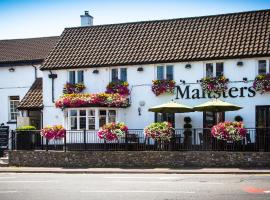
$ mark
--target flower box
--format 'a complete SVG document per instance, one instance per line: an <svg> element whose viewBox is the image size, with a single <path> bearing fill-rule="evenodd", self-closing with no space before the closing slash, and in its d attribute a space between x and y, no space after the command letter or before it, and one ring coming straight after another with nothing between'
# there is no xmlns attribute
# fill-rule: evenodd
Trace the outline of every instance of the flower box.
<svg viewBox="0 0 270 200"><path fill-rule="evenodd" d="M112 141L117 140L121 138L124 138L128 131L128 127L123 123L118 123L112 122L114 123L109 123L101 127L97 134L100 139L104 139L106 141Z"/></svg>
<svg viewBox="0 0 270 200"><path fill-rule="evenodd" d="M85 89L85 85L82 83L73 84L71 83L66 83L64 86L63 93L66 94L80 93L81 92Z"/></svg>
<svg viewBox="0 0 270 200"><path fill-rule="evenodd" d="M217 93L221 93L227 91L228 87L228 82L230 81L223 76L219 76L221 77L208 77L201 79L200 83L203 90L208 93L213 93L211 92Z"/></svg>
<svg viewBox="0 0 270 200"><path fill-rule="evenodd" d="M129 84L125 81L118 81L116 82L111 82L107 85L106 89L106 93L110 94L114 94L117 93L121 95L128 96L130 94L129 87L128 89Z"/></svg>
<svg viewBox="0 0 270 200"><path fill-rule="evenodd" d="M48 126L44 127L41 131L41 135L47 139L50 140L54 139L56 140L64 138L66 134L66 129L61 125L55 125L53 126Z"/></svg>
<svg viewBox="0 0 270 200"><path fill-rule="evenodd" d="M173 80L153 80L152 83L152 90L155 95L158 96L165 93L173 94L174 93L175 85L175 81Z"/></svg>
<svg viewBox="0 0 270 200"><path fill-rule="evenodd" d="M256 77L253 83L253 88L257 91L261 92L261 94L268 92L270 92L270 73L264 75L260 75L256 76Z"/></svg>
<svg viewBox="0 0 270 200"><path fill-rule="evenodd" d="M66 108L87 107L128 107L129 105L129 99L125 96L115 93L117 94L98 93L100 94L66 94L61 97L55 102L55 106L62 109Z"/></svg>
<svg viewBox="0 0 270 200"><path fill-rule="evenodd" d="M222 122L212 127L211 132L211 133L213 137L218 139L219 140L229 141L234 142L243 140L246 137L247 131L244 127L244 126L243 122L239 122L233 121L235 122Z"/></svg>

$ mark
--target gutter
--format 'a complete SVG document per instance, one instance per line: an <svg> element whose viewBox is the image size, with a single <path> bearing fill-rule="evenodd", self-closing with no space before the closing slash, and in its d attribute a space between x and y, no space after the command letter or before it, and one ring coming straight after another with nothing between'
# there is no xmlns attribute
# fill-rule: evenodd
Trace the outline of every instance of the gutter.
<svg viewBox="0 0 270 200"><path fill-rule="evenodd" d="M56 102L55 101L54 92L54 79L58 78L57 77L57 74L53 74L51 70L49 70L50 74L48 76L52 81L52 89L51 87L52 91L52 103Z"/></svg>

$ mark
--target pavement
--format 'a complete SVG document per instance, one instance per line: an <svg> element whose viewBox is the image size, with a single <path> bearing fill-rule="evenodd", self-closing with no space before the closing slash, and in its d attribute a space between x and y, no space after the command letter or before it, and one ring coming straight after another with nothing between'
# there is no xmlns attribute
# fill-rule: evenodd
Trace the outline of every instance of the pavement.
<svg viewBox="0 0 270 200"><path fill-rule="evenodd" d="M230 199L245 200L263 200L270 199L270 183L269 181L270 175L264 175L260 174L256 175L212 174L69 174L37 173L0 173L0 200L19 200L23 199L32 200L46 200L50 199L65 200L87 200L91 199L98 200L117 200L121 199L138 200L195 200L226 200Z"/></svg>
<svg viewBox="0 0 270 200"><path fill-rule="evenodd" d="M54 168L32 167L9 167L5 166L0 168L0 173L55 173L78 174L122 174L161 174L270 174L270 168L264 169L259 168L253 169L231 168L182 168L178 169L166 168L113 168Z"/></svg>

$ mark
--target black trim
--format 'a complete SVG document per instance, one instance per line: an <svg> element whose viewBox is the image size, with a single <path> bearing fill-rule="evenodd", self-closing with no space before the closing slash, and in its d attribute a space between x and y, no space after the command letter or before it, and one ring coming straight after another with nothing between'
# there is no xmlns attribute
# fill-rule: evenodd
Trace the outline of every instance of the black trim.
<svg viewBox="0 0 270 200"><path fill-rule="evenodd" d="M7 124L17 124L17 121L8 121Z"/></svg>

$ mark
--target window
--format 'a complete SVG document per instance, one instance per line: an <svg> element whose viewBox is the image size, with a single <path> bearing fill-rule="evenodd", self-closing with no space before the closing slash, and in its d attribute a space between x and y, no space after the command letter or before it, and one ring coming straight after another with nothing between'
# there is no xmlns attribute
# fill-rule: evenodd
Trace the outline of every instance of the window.
<svg viewBox="0 0 270 200"><path fill-rule="evenodd" d="M116 110L110 109L88 108L90 109L70 109L68 112L68 121L70 130L80 130L84 129L91 130L96 130L107 123L114 122L116 122L117 118L117 114Z"/></svg>
<svg viewBox="0 0 270 200"><path fill-rule="evenodd" d="M111 81L114 82L121 80L122 81L127 81L127 68L120 68L120 70L117 68L113 68L111 71Z"/></svg>
<svg viewBox="0 0 270 200"><path fill-rule="evenodd" d="M9 120L11 121L15 121L17 120L17 116L19 116L19 111L17 109L19 102L19 96L10 96L9 99Z"/></svg>
<svg viewBox="0 0 270 200"><path fill-rule="evenodd" d="M173 65L168 65L164 66L157 66L157 80L162 80L166 79L167 80L173 80Z"/></svg>
<svg viewBox="0 0 270 200"><path fill-rule="evenodd" d="M69 83L73 84L78 83L83 83L84 81L84 72L83 70L79 70L77 71L69 71Z"/></svg>
<svg viewBox="0 0 270 200"><path fill-rule="evenodd" d="M224 67L223 62L220 62L216 63L206 63L206 77L210 77L217 76L215 77L223 76L224 72Z"/></svg>
<svg viewBox="0 0 270 200"><path fill-rule="evenodd" d="M266 74L267 72L267 61L265 60L259 60L258 63L258 74Z"/></svg>

